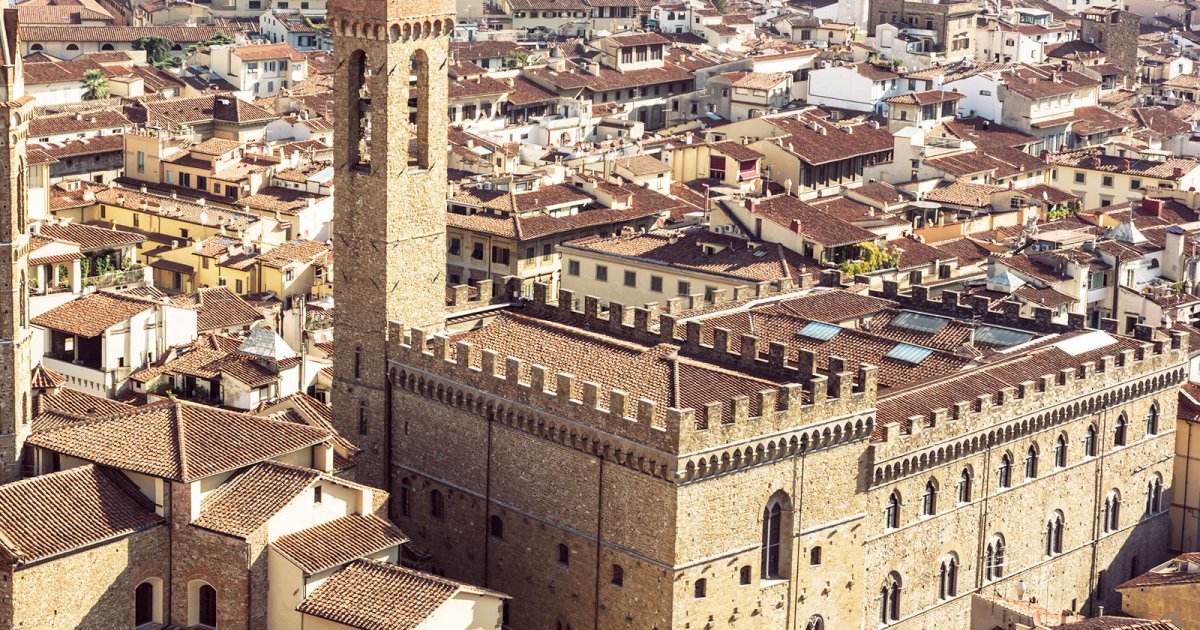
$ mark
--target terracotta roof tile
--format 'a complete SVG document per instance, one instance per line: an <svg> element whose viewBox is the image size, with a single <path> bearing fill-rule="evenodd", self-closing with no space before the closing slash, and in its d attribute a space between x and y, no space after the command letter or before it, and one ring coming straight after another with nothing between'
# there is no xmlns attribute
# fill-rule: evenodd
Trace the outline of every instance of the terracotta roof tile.
<svg viewBox="0 0 1200 630"><path fill-rule="evenodd" d="M129 245L138 245L146 240L144 236L135 233L103 228L91 225L74 223L47 223L41 225L39 229L41 235L51 238L78 244L83 252L99 249L105 249Z"/></svg>
<svg viewBox="0 0 1200 630"><path fill-rule="evenodd" d="M199 516L191 523L195 526L241 537L248 536L264 525L293 499L321 478L319 471L271 462L264 462L254 466L228 481L217 490L206 496L200 507Z"/></svg>
<svg viewBox="0 0 1200 630"><path fill-rule="evenodd" d="M197 308L197 331L206 331L248 325L264 318L261 314L243 299L225 287L213 287L201 289L191 293L175 296L170 299L175 304Z"/></svg>
<svg viewBox="0 0 1200 630"><path fill-rule="evenodd" d="M43 313L32 319L32 323L38 326L85 337L97 337L106 329L127 320L133 316L154 307L155 303L149 300L108 292L97 292L68 302Z"/></svg>
<svg viewBox="0 0 1200 630"><path fill-rule="evenodd" d="M391 523L372 515L352 514L281 537L272 542L274 547L296 563L307 574L311 575L402 544L410 539Z"/></svg>
<svg viewBox="0 0 1200 630"><path fill-rule="evenodd" d="M398 566L370 560L358 560L331 576L312 592L296 609L300 612L349 626L374 630L415 630L423 626L431 614L460 591L486 594L498 597L506 596L465 584Z"/></svg>
<svg viewBox="0 0 1200 630"><path fill-rule="evenodd" d="M110 541L163 523L165 519L155 513L153 506L122 473L91 465L87 465L0 486L0 552L18 564L25 564L82 548Z"/></svg>
<svg viewBox="0 0 1200 630"><path fill-rule="evenodd" d="M29 439L30 444L108 466L178 481L189 481L243 467L306 448L330 439L329 432L306 426L276 421L191 403L169 400L101 417L94 421L36 435Z"/></svg>

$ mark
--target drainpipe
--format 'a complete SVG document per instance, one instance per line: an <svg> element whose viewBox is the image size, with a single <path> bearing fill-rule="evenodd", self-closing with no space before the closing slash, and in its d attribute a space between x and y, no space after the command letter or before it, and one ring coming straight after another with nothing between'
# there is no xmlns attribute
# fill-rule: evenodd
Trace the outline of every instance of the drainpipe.
<svg viewBox="0 0 1200 630"><path fill-rule="evenodd" d="M593 630L599 630L601 574L602 563L601 558L602 536L601 530L603 509L604 469L605 461L603 455L597 457L599 463L598 476L598 484L596 530L596 550L595 573L594 600L593 606L594 610L594 617Z"/></svg>

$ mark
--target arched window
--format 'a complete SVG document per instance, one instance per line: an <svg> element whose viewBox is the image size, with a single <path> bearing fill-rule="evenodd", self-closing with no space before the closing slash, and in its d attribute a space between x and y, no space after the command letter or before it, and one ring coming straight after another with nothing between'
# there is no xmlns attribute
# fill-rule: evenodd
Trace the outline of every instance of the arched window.
<svg viewBox="0 0 1200 630"><path fill-rule="evenodd" d="M1148 435L1155 435L1158 433L1159 415L1157 404L1152 404L1148 412L1146 420L1146 431Z"/></svg>
<svg viewBox="0 0 1200 630"><path fill-rule="evenodd" d="M761 573L761 579L774 579L787 577L786 562L789 556L785 548L790 542L791 513L790 498L786 493L779 491L770 498L763 512Z"/></svg>
<svg viewBox="0 0 1200 630"><path fill-rule="evenodd" d="M898 491L893 491L889 497L887 503L885 510L885 528L890 529L894 529L899 527L900 519L900 515L901 499Z"/></svg>
<svg viewBox="0 0 1200 630"><path fill-rule="evenodd" d="M135 590L135 626L162 621L161 599L158 595L161 587L161 581L156 578L139 583Z"/></svg>
<svg viewBox="0 0 1200 630"><path fill-rule="evenodd" d="M1056 468L1064 468L1067 464L1067 456L1068 440L1065 433L1059 435L1055 446L1054 457L1054 464Z"/></svg>
<svg viewBox="0 0 1200 630"><path fill-rule="evenodd" d="M114 49L114 45L110 43L106 43L101 45L100 50L103 51L113 51Z"/></svg>
<svg viewBox="0 0 1200 630"><path fill-rule="evenodd" d="M927 516L935 515L937 511L937 501L938 485L935 479L929 479L926 484L922 496L922 515Z"/></svg>
<svg viewBox="0 0 1200 630"><path fill-rule="evenodd" d="M490 535L494 538L503 540L504 536L504 524L502 518L497 515L492 515L489 520L489 529Z"/></svg>
<svg viewBox="0 0 1200 630"><path fill-rule="evenodd" d="M694 586L694 597L698 599L706 597L706 578L700 578L695 581Z"/></svg>
<svg viewBox="0 0 1200 630"><path fill-rule="evenodd" d="M955 597L957 593L958 561L956 554L951 553L942 560L939 573L939 600L946 600Z"/></svg>
<svg viewBox="0 0 1200 630"><path fill-rule="evenodd" d="M1114 432L1114 446L1122 446L1126 445L1127 439L1127 421L1126 417L1123 413L1116 421Z"/></svg>
<svg viewBox="0 0 1200 630"><path fill-rule="evenodd" d="M623 578L623 568L617 564L612 564L612 572L611 581L613 585L619 586L623 586L624 579Z"/></svg>
<svg viewBox="0 0 1200 630"><path fill-rule="evenodd" d="M215 628L217 624L217 592L213 586L201 580L193 580L188 585L188 617L189 625L210 628Z"/></svg>
<svg viewBox="0 0 1200 630"><path fill-rule="evenodd" d="M1038 449L1036 444L1032 444L1029 448L1026 455L1024 467L1025 479L1029 480L1037 478L1038 464Z"/></svg>
<svg viewBox="0 0 1200 630"><path fill-rule="evenodd" d="M39 52L44 50L44 46L40 43L33 43L30 47L31 52Z"/></svg>
<svg viewBox="0 0 1200 630"><path fill-rule="evenodd" d="M892 572L888 577L881 590L880 623L885 625L899 620L901 607L900 608L901 580L899 574Z"/></svg>
<svg viewBox="0 0 1200 630"><path fill-rule="evenodd" d="M65 50L70 51L78 51L80 47L76 44L72 43L73 44L68 44L65 49Z"/></svg>
<svg viewBox="0 0 1200 630"><path fill-rule="evenodd" d="M1004 573L1005 549L1005 542L1002 534L994 534L988 544L985 551L984 566L984 579L986 583L1003 577Z"/></svg>
<svg viewBox="0 0 1200 630"><path fill-rule="evenodd" d="M413 488L411 481L407 478L403 478L401 484L399 502L400 512L402 516L407 517L411 516Z"/></svg>
<svg viewBox="0 0 1200 630"><path fill-rule="evenodd" d="M1148 487L1146 509L1146 515L1153 515L1162 511L1162 476L1156 473L1150 481Z"/></svg>
<svg viewBox="0 0 1200 630"><path fill-rule="evenodd" d="M1120 521L1120 494L1117 489L1113 489L1107 496L1104 503L1104 512L1103 516L1105 533L1116 531L1119 527Z"/></svg>
<svg viewBox="0 0 1200 630"><path fill-rule="evenodd" d="M444 497L441 491L435 489L430 492L430 515L439 521L444 519L445 513Z"/></svg>
<svg viewBox="0 0 1200 630"><path fill-rule="evenodd" d="M417 153L416 158L417 164L422 168L429 168L433 161L434 147L429 146L432 121L432 110L429 99L430 71L430 63L426 52L421 49L417 49L412 58L412 75L416 81L409 99L415 107L414 118L416 129L415 148Z"/></svg>
<svg viewBox="0 0 1200 630"><path fill-rule="evenodd" d="M821 565L822 561L822 548L819 546L814 546L810 551L810 566L817 566Z"/></svg>
<svg viewBox="0 0 1200 630"><path fill-rule="evenodd" d="M1089 425L1084 438L1084 454L1088 457L1095 457L1097 454L1097 430L1095 425Z"/></svg>
<svg viewBox="0 0 1200 630"><path fill-rule="evenodd" d="M972 472L970 467L966 467L961 471L958 487L958 499L959 503L969 503L972 498Z"/></svg>
<svg viewBox="0 0 1200 630"><path fill-rule="evenodd" d="M820 615L812 615L806 624L805 630L825 630L825 625L823 619Z"/></svg>
<svg viewBox="0 0 1200 630"><path fill-rule="evenodd" d="M1064 517L1062 511L1056 511L1047 522L1045 542L1045 556L1054 556L1062 553L1062 542L1064 523Z"/></svg>
<svg viewBox="0 0 1200 630"><path fill-rule="evenodd" d="M28 300L26 271L22 269L20 279L19 308L19 325L23 327L28 326L27 315L27 304Z"/></svg>
<svg viewBox="0 0 1200 630"><path fill-rule="evenodd" d="M998 470L997 480L998 488L1003 489L1011 487L1012 465L1012 455L1006 452L1002 457Z"/></svg>
<svg viewBox="0 0 1200 630"><path fill-rule="evenodd" d="M752 576L752 571L750 565L745 565L741 567L739 572L740 584L745 585L751 584Z"/></svg>

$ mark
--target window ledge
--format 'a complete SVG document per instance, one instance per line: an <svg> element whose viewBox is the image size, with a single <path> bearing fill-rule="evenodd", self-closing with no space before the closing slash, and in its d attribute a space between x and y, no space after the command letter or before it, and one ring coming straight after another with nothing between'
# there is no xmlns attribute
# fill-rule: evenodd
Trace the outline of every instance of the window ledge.
<svg viewBox="0 0 1200 630"><path fill-rule="evenodd" d="M781 584L784 584L788 582L788 578L771 578L769 579L761 579L759 585L760 589L764 589Z"/></svg>

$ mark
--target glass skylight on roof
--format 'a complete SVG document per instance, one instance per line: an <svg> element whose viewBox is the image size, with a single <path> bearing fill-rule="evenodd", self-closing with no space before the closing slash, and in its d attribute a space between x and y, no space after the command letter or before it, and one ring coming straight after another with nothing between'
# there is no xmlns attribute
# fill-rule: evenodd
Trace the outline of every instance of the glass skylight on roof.
<svg viewBox="0 0 1200 630"><path fill-rule="evenodd" d="M895 316L889 324L898 327L932 334L937 332L944 328L950 319L923 313L904 311Z"/></svg>
<svg viewBox="0 0 1200 630"><path fill-rule="evenodd" d="M884 355L884 357L909 363L915 365L919 364L934 351L928 348L904 343L899 343Z"/></svg>
<svg viewBox="0 0 1200 630"><path fill-rule="evenodd" d="M815 321L808 323L797 332L798 335L821 341L828 341L842 331L841 327L831 324Z"/></svg>
<svg viewBox="0 0 1200 630"><path fill-rule="evenodd" d="M1019 345L1027 342L1033 338L1033 334L1020 331L992 326L979 326L974 333L974 341L995 346L1007 347Z"/></svg>

